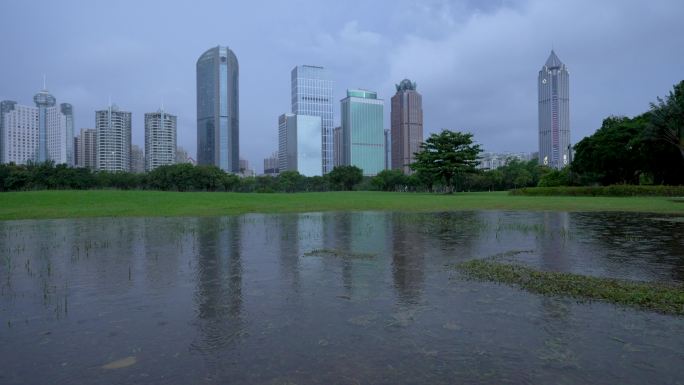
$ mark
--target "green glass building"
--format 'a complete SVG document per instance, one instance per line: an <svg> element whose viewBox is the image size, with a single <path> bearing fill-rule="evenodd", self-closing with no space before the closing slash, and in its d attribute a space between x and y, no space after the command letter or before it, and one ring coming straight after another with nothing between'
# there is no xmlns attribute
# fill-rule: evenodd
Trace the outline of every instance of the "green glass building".
<svg viewBox="0 0 684 385"><path fill-rule="evenodd" d="M341 119L342 141L340 163L344 165L351 165L361 168L365 176L373 176L385 169L385 138L383 121L384 117L383 111L384 103L382 99L378 99L376 92L364 90L347 90L347 97L341 100Z"/></svg>

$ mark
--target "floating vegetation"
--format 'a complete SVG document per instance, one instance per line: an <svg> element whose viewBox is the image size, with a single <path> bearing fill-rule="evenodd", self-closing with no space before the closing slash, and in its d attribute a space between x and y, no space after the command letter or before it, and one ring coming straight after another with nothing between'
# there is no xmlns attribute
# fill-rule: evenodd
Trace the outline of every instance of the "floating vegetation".
<svg viewBox="0 0 684 385"><path fill-rule="evenodd" d="M508 258L518 256L516 255L533 253L535 251L533 250L510 250L508 251L496 254L490 257L490 259Z"/></svg>
<svg viewBox="0 0 684 385"><path fill-rule="evenodd" d="M338 250L330 249L315 249L310 251L303 254L303 256L307 257L311 256L330 257L342 258L349 259L369 259L378 255L374 253L355 252Z"/></svg>
<svg viewBox="0 0 684 385"><path fill-rule="evenodd" d="M115 369L119 369L128 367L134 365L137 361L135 356L130 356L114 361L113 361L102 366L103 369L109 369L107 370Z"/></svg>
<svg viewBox="0 0 684 385"><path fill-rule="evenodd" d="M471 278L481 280L497 282L516 286L533 293L544 295L563 295L585 300L601 300L616 304L660 312L666 314L684 315L684 286L670 286L654 283L630 281L581 275L569 273L539 271L523 266L515 264L506 264L484 259L476 259L459 264L454 267L461 271Z"/></svg>
<svg viewBox="0 0 684 385"><path fill-rule="evenodd" d="M665 222L680 223L684 223L684 217L653 217L655 218L650 218L651 220Z"/></svg>

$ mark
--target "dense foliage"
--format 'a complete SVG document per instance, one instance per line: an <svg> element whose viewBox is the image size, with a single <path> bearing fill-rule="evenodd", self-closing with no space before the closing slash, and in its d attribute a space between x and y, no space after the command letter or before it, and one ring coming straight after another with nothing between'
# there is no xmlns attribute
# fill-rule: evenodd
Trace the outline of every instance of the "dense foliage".
<svg viewBox="0 0 684 385"><path fill-rule="evenodd" d="M654 186L634 185L630 185L620 184L622 185L598 186L565 186L524 188L511 190L509 194L516 195L539 196L612 196L616 197L629 196L659 196L680 197L684 196L684 186L670 186L660 185Z"/></svg>
<svg viewBox="0 0 684 385"><path fill-rule="evenodd" d="M659 104L652 104L650 111L634 118L622 117L610 117L604 120L602 125L594 134L583 139L575 147L575 155L570 168L575 175L573 179L566 179L563 184L598 185L623 184L654 184L679 185L684 184L684 81L681 81L665 100L658 98Z"/></svg>
<svg viewBox="0 0 684 385"><path fill-rule="evenodd" d="M70 168L63 164L57 165L51 162L31 163L26 165L0 164L0 191L15 191L55 189L137 189L175 191L223 191L246 192L290 192L313 191L350 190L357 188L363 180L362 170L353 166L338 167L326 176L306 177L295 171L282 172L278 177L262 176L241 178L234 174L227 173L214 166L194 166L190 164L179 164L159 167L150 172L142 174L123 172L92 171L82 168Z"/></svg>

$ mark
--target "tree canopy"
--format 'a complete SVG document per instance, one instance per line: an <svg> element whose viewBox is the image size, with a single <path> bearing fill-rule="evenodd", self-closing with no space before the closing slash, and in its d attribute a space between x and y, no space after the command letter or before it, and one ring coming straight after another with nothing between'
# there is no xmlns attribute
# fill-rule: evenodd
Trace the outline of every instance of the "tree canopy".
<svg viewBox="0 0 684 385"><path fill-rule="evenodd" d="M481 151L480 145L472 143L473 134L457 132L448 130L444 130L439 133L432 134L420 147L420 151L415 154L416 161L410 165L412 169L436 182L441 182L449 192L462 186L466 176L477 172L478 156Z"/></svg>
<svg viewBox="0 0 684 385"><path fill-rule="evenodd" d="M333 188L351 191L356 184L360 183L363 179L363 171L359 168L355 166L351 166L340 166L334 167L332 171L327 175Z"/></svg>
<svg viewBox="0 0 684 385"><path fill-rule="evenodd" d="M681 156L684 158L684 80L673 87L673 89L665 99L657 98L657 103L651 103L651 124L648 132L654 139L663 141L676 147L679 151Z"/></svg>

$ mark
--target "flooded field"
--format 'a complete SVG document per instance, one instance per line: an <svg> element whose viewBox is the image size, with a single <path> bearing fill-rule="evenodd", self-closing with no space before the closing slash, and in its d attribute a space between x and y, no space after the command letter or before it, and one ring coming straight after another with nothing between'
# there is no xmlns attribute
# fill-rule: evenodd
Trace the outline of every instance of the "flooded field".
<svg viewBox="0 0 684 385"><path fill-rule="evenodd" d="M684 284L684 218L651 214L603 213L498 212L488 211L426 214L364 212L352 213L321 213L203 218L115 218L0 222L0 384L8 384L448 384L557 383L684 384L684 317L627 308L602 302L582 302L566 297L544 297L501 284L466 279L452 265L472 259L496 256L537 269L670 284Z"/></svg>

